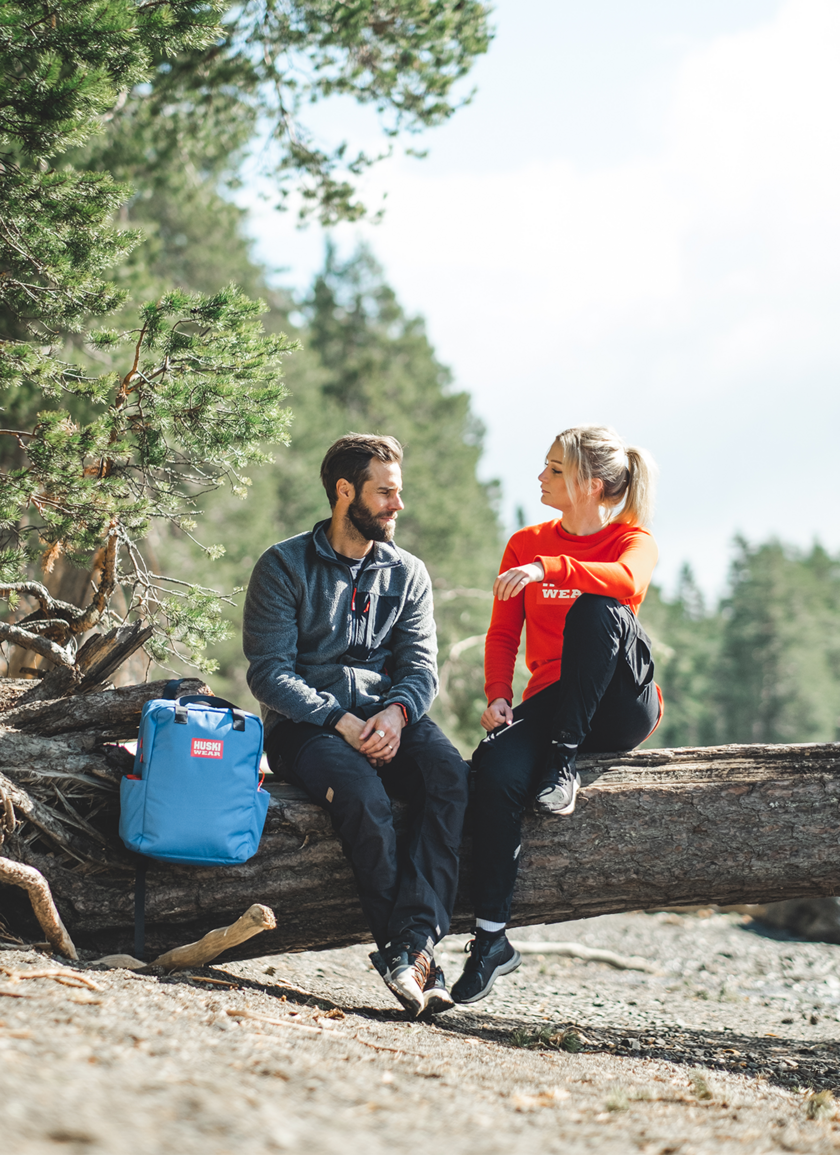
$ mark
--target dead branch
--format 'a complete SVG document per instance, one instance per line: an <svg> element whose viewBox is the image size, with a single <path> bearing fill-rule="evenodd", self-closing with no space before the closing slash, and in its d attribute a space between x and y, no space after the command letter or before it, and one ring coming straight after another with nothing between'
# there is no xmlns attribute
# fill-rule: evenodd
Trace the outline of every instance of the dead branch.
<svg viewBox="0 0 840 1155"><path fill-rule="evenodd" d="M94 626L99 622L107 607L116 586L116 567L119 538L117 518L113 518L109 526L108 534L104 549L99 551L95 567L101 564L101 576L93 598L77 620L72 623L71 629L74 634L81 634Z"/></svg>
<svg viewBox="0 0 840 1155"><path fill-rule="evenodd" d="M264 930L276 928L276 919L272 910L266 906L254 903L233 925L211 931L198 941L170 950L154 960L151 966L162 967L167 970L182 969L206 964L230 947L236 946Z"/></svg>
<svg viewBox="0 0 840 1155"><path fill-rule="evenodd" d="M573 958L589 962L601 962L616 969L633 970L656 974L656 968L645 959L637 956L623 956L606 949L590 948L580 944L569 942L511 940L511 945L522 954L544 955L549 954Z"/></svg>
<svg viewBox="0 0 840 1155"><path fill-rule="evenodd" d="M76 949L65 928L53 900L48 882L38 869L0 856L0 882L21 887L27 891L36 917L48 941L57 952L74 961L78 959Z"/></svg>
<svg viewBox="0 0 840 1155"><path fill-rule="evenodd" d="M101 991L101 987L93 980L79 972L63 968L42 969L33 971L17 970L0 966L0 972L4 973L14 982L46 978L51 979L65 985L77 987L84 987L97 991Z"/></svg>
<svg viewBox="0 0 840 1155"><path fill-rule="evenodd" d="M43 636L9 623L0 623L0 641L7 641L33 651L57 665L66 668L72 668L75 663L75 658L69 651Z"/></svg>

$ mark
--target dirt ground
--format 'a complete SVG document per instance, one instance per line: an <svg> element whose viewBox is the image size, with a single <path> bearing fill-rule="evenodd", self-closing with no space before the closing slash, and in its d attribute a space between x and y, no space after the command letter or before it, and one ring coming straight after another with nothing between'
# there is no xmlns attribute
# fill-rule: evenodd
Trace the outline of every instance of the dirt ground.
<svg viewBox="0 0 840 1155"><path fill-rule="evenodd" d="M725 1155L729 1152L826 1152L840 1150L840 1115L829 1092L840 1085L840 948L770 936L739 916L712 913L705 917L664 913L615 916L514 932L513 939L541 943L573 942L647 960L647 969L622 969L560 956L538 948L480 1004L425 1022L409 1021L372 969L365 948L262 958L165 977L71 965L32 950L0 950L0 1152L4 1155L131 1153L135 1155L245 1155L282 1151L384 1153L421 1147L455 1153L526 1151L658 1155ZM446 940L438 954L451 981L460 971L464 938Z"/></svg>

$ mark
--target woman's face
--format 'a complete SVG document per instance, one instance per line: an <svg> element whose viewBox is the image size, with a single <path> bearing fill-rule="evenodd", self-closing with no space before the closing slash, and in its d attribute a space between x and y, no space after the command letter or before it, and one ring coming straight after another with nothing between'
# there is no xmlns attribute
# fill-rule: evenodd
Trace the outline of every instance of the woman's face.
<svg viewBox="0 0 840 1155"><path fill-rule="evenodd" d="M572 498L566 484L563 466L563 452L559 444L555 442L551 447L547 455L545 467L538 477L542 492L541 499L542 503L559 510L570 510L573 504Z"/></svg>

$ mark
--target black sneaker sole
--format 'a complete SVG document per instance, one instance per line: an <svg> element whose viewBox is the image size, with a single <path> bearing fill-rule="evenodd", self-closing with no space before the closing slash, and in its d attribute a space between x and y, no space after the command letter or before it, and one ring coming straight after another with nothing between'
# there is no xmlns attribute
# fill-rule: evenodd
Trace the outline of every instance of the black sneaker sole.
<svg viewBox="0 0 840 1155"><path fill-rule="evenodd" d="M486 997L490 992L497 977L509 974L519 967L522 961L520 953L514 949L513 956L505 962L498 965L493 971L485 987L476 994L464 999L457 998L453 992L453 999L457 1005L466 1005L474 1003Z"/></svg>

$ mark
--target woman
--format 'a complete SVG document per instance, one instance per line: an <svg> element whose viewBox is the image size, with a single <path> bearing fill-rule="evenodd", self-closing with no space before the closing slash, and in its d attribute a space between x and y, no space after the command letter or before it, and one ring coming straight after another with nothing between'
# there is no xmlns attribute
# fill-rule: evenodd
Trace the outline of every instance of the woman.
<svg viewBox="0 0 840 1155"><path fill-rule="evenodd" d="M518 866L522 812L531 798L538 812L551 816L572 814L580 781L575 765L576 753L627 751L645 740L659 723L662 699L654 680L649 638L637 623L636 613L649 585L659 551L645 524L652 513L655 467L646 451L626 446L614 430L601 426L578 426L558 434L539 477L543 503L562 512L563 517L519 530L508 543L493 590L495 598L485 653L487 707L480 722L488 734L475 752L476 790L474 805L473 887L477 928L469 959L451 994L458 1003L472 1003L487 995L497 976L512 972L522 960L504 935ZM512 679L523 623L526 627L526 663L531 675L521 704L512 710Z"/></svg>

